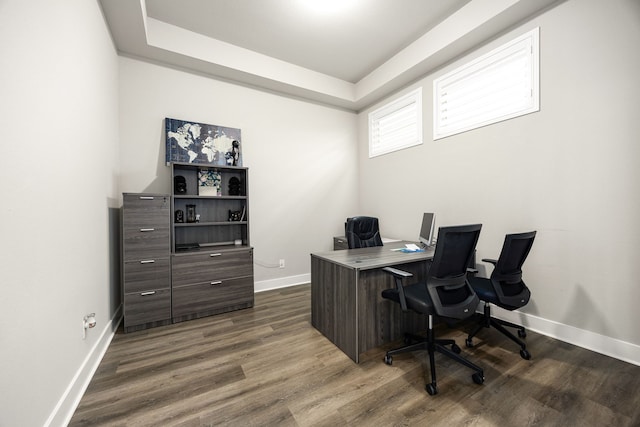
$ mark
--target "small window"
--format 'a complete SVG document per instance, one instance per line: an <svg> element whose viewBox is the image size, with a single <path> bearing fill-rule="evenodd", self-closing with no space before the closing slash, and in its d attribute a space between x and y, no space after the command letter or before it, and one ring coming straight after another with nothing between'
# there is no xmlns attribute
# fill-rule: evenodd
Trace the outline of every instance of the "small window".
<svg viewBox="0 0 640 427"><path fill-rule="evenodd" d="M422 144L422 92L420 88L374 111L369 114L369 154L370 158L409 147Z"/></svg>
<svg viewBox="0 0 640 427"><path fill-rule="evenodd" d="M434 81L434 140L526 114L539 110L539 28L535 29L471 62L460 67Z"/></svg>

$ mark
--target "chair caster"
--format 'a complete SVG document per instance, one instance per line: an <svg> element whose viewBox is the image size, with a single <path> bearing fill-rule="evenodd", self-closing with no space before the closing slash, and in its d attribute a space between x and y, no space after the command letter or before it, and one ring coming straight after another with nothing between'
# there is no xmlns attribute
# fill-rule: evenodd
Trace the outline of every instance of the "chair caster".
<svg viewBox="0 0 640 427"><path fill-rule="evenodd" d="M521 338L525 338L527 335L525 330L523 329L518 329L518 333L517 331L519 337Z"/></svg>
<svg viewBox="0 0 640 427"><path fill-rule="evenodd" d="M454 353L459 354L461 353L461 348L455 343L451 345L451 349Z"/></svg>
<svg viewBox="0 0 640 427"><path fill-rule="evenodd" d="M531 359L531 354L525 349L523 349L520 351L520 355L523 359L527 360Z"/></svg>
<svg viewBox="0 0 640 427"><path fill-rule="evenodd" d="M465 344L467 348L472 348L473 346L473 342L471 338L467 338L465 341Z"/></svg>
<svg viewBox="0 0 640 427"><path fill-rule="evenodd" d="M472 375L472 379L474 382L475 383L480 385L484 383L484 377L483 373L481 373L477 372Z"/></svg>
<svg viewBox="0 0 640 427"><path fill-rule="evenodd" d="M426 385L426 391L427 391L429 395L436 395L438 392L437 387L434 383L430 383Z"/></svg>
<svg viewBox="0 0 640 427"><path fill-rule="evenodd" d="M383 361L384 359L384 363L388 365L392 365L392 363L393 359L391 355L385 355Z"/></svg>

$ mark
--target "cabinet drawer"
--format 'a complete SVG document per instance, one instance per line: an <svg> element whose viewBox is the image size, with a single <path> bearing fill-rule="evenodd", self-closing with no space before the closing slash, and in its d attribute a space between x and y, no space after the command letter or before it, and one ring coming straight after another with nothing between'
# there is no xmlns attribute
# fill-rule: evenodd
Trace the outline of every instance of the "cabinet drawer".
<svg viewBox="0 0 640 427"><path fill-rule="evenodd" d="M170 258L165 258L147 259L125 262L124 267L124 293L132 293L155 289L165 289L170 288L171 282L171 275Z"/></svg>
<svg viewBox="0 0 640 427"><path fill-rule="evenodd" d="M124 299L124 327L126 328L137 325L171 319L171 293L170 289L163 289L154 291L131 294L125 294Z"/></svg>
<svg viewBox="0 0 640 427"><path fill-rule="evenodd" d="M170 230L168 226L164 228L140 228L124 230L124 260L127 261L168 257L170 253Z"/></svg>
<svg viewBox="0 0 640 427"><path fill-rule="evenodd" d="M229 279L231 278L253 276L253 272L252 251L250 249L241 251L217 252L215 250L188 254L174 255L172 262L172 278L174 287L198 283Z"/></svg>
<svg viewBox="0 0 640 427"><path fill-rule="evenodd" d="M178 318L183 316L197 317L198 312L204 315L219 311L239 305L253 305L254 296L253 281L253 276L238 279L224 280L202 283L173 289L173 317Z"/></svg>
<svg viewBox="0 0 640 427"><path fill-rule="evenodd" d="M170 213L170 197L167 195L129 194L123 195L123 204L124 208L123 225L125 229L148 226L149 225L160 227L169 227L171 218Z"/></svg>

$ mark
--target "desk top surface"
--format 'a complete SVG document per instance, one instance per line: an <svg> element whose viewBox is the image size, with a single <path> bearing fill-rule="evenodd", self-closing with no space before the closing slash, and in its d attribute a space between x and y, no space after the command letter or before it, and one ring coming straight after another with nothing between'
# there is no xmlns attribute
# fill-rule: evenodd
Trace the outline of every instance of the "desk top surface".
<svg viewBox="0 0 640 427"><path fill-rule="evenodd" d="M433 258L434 252L434 246L420 252L410 252L410 253L393 250L405 247L405 244L415 242L401 241L384 244L384 246L356 249L331 251L311 254L312 256L349 268L362 270L379 268L417 261L425 261Z"/></svg>

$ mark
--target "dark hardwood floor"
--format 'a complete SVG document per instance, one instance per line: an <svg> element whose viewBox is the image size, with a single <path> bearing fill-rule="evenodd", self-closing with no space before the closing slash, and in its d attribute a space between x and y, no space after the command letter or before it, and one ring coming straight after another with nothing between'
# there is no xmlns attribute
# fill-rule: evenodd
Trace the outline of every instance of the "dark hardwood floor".
<svg viewBox="0 0 640 427"><path fill-rule="evenodd" d="M310 285L303 285L257 294L254 308L128 334L118 331L70 422L70 426L473 426L640 426L640 367L605 356L531 332L526 339L533 359L526 361L521 358L515 345L495 331L485 330L479 334L472 349L464 348L465 329L438 329L438 335L455 338L466 356L484 368L486 380L482 386L472 382L470 370L440 355L436 355L439 395L429 396L425 390L425 378L429 378L426 352L394 356L393 366L386 366L382 360L386 347L367 352L360 364L355 364L310 325Z"/></svg>

